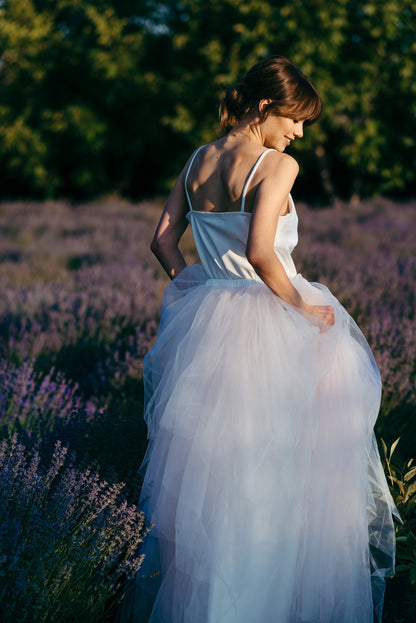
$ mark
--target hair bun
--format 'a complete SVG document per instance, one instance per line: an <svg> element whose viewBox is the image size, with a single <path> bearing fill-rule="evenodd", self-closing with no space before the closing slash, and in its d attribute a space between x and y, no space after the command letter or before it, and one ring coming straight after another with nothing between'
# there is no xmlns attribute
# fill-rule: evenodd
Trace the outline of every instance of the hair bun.
<svg viewBox="0 0 416 623"><path fill-rule="evenodd" d="M311 124L317 120L321 112L322 104L320 97L316 89L295 64L285 57L274 55L257 62L246 74L242 82L231 86L226 92L219 109L221 130L228 131L240 123L246 116L253 115L261 124L270 113L295 119L301 119L306 123ZM259 103L262 99L271 101L260 112Z"/></svg>
<svg viewBox="0 0 416 623"><path fill-rule="evenodd" d="M237 125L245 115L248 108L244 90L244 86L241 82L228 88L224 97L220 105L220 125L221 129L226 131Z"/></svg>

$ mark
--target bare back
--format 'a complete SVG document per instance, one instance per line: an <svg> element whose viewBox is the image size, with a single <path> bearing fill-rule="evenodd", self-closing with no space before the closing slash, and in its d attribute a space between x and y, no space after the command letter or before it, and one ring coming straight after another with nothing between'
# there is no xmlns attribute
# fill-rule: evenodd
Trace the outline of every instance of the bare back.
<svg viewBox="0 0 416 623"><path fill-rule="evenodd" d="M250 253L260 244L261 248L267 247L274 258L273 246L278 218L290 211L289 194L298 171L298 165L292 157L269 147L264 143L248 140L244 137L227 136L194 152L178 178L169 197L155 233L151 246L168 275L173 279L187 264L178 247L179 241L188 225L187 214L191 207L195 212L206 212L233 213L242 211L252 214L250 230L247 243Z"/></svg>
<svg viewBox="0 0 416 623"><path fill-rule="evenodd" d="M266 148L257 144L238 141L225 137L200 149L190 167L187 182L187 187L192 203L193 209L198 211L219 212L236 212L240 211L244 186L255 164ZM264 162L256 171L247 189L244 210L248 212L253 211L257 187L267 174L268 165Z"/></svg>

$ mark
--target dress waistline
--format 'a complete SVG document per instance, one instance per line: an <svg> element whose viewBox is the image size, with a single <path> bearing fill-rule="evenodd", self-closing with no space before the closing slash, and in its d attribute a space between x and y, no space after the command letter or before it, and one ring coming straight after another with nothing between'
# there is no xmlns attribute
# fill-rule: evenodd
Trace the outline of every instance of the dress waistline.
<svg viewBox="0 0 416 623"><path fill-rule="evenodd" d="M205 285L211 287L226 287L243 288L248 286L259 285L264 285L262 281L251 279L240 278L234 279L219 278L217 279L208 279L205 281Z"/></svg>

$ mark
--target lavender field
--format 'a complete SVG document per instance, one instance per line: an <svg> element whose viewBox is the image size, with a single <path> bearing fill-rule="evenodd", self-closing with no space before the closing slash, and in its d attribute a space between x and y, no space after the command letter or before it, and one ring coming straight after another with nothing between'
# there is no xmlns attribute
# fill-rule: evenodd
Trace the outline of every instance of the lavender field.
<svg viewBox="0 0 416 623"><path fill-rule="evenodd" d="M114 198L73 207L64 201L0 203L0 365L1 369L0 390L0 495L0 616L2 621L36 622L41 621L111 621L123 582L139 568L140 560L134 552L145 533L142 516L136 511L140 482L137 471L146 446L146 432L141 416L143 393L141 374L143 357L155 338L161 301L167 280L149 251L149 243L163 204L159 201L133 204ZM327 284L358 322L373 350L383 378L383 402L376 429L391 488L404 522L398 526L398 574L388 583L384 619L387 623L405 623L416 619L416 465L416 401L415 260L416 204L375 200L314 211L299 204L300 244L293 255L299 271L309 280ZM198 261L189 231L183 239L183 253L190 262ZM392 443L401 438L392 453Z"/></svg>

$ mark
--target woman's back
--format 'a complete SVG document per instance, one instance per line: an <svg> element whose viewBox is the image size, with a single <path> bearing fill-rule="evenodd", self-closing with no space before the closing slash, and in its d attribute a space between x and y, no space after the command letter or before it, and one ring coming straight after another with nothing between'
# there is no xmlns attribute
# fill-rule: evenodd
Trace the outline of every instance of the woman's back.
<svg viewBox="0 0 416 623"><path fill-rule="evenodd" d="M247 258L247 244L252 215L251 210L247 211L247 205L254 204L256 187L252 182L253 178L257 185L262 178L257 172L271 149L257 150L256 159L243 180L240 168L247 169L247 165L240 166L241 151L248 151L236 148L224 149L219 154L217 149L210 149L216 144L200 147L192 156L185 170L184 184L189 210L187 218L191 225L197 251L207 274L210 279L250 280L255 283L261 281ZM290 211L280 218L275 232L274 243L274 251L281 262L288 276L293 277L297 274L290 254L297 243L297 217L293 201L290 197ZM194 178L192 199L188 189L189 185L188 179L194 171ZM222 160L220 174L210 168L221 159ZM232 188L227 180L226 175L231 175L233 181ZM205 209L195 209L196 203ZM200 166L194 168L195 162ZM199 153L201 157L198 163Z"/></svg>
<svg viewBox="0 0 416 623"><path fill-rule="evenodd" d="M194 210L206 212L240 212L244 187L251 173L259 158L265 150L262 146L239 141L237 137L229 136L205 146L199 150L187 173L187 187ZM256 189L267 174L269 166L265 159L255 172L246 190L244 211L252 212L255 200Z"/></svg>

